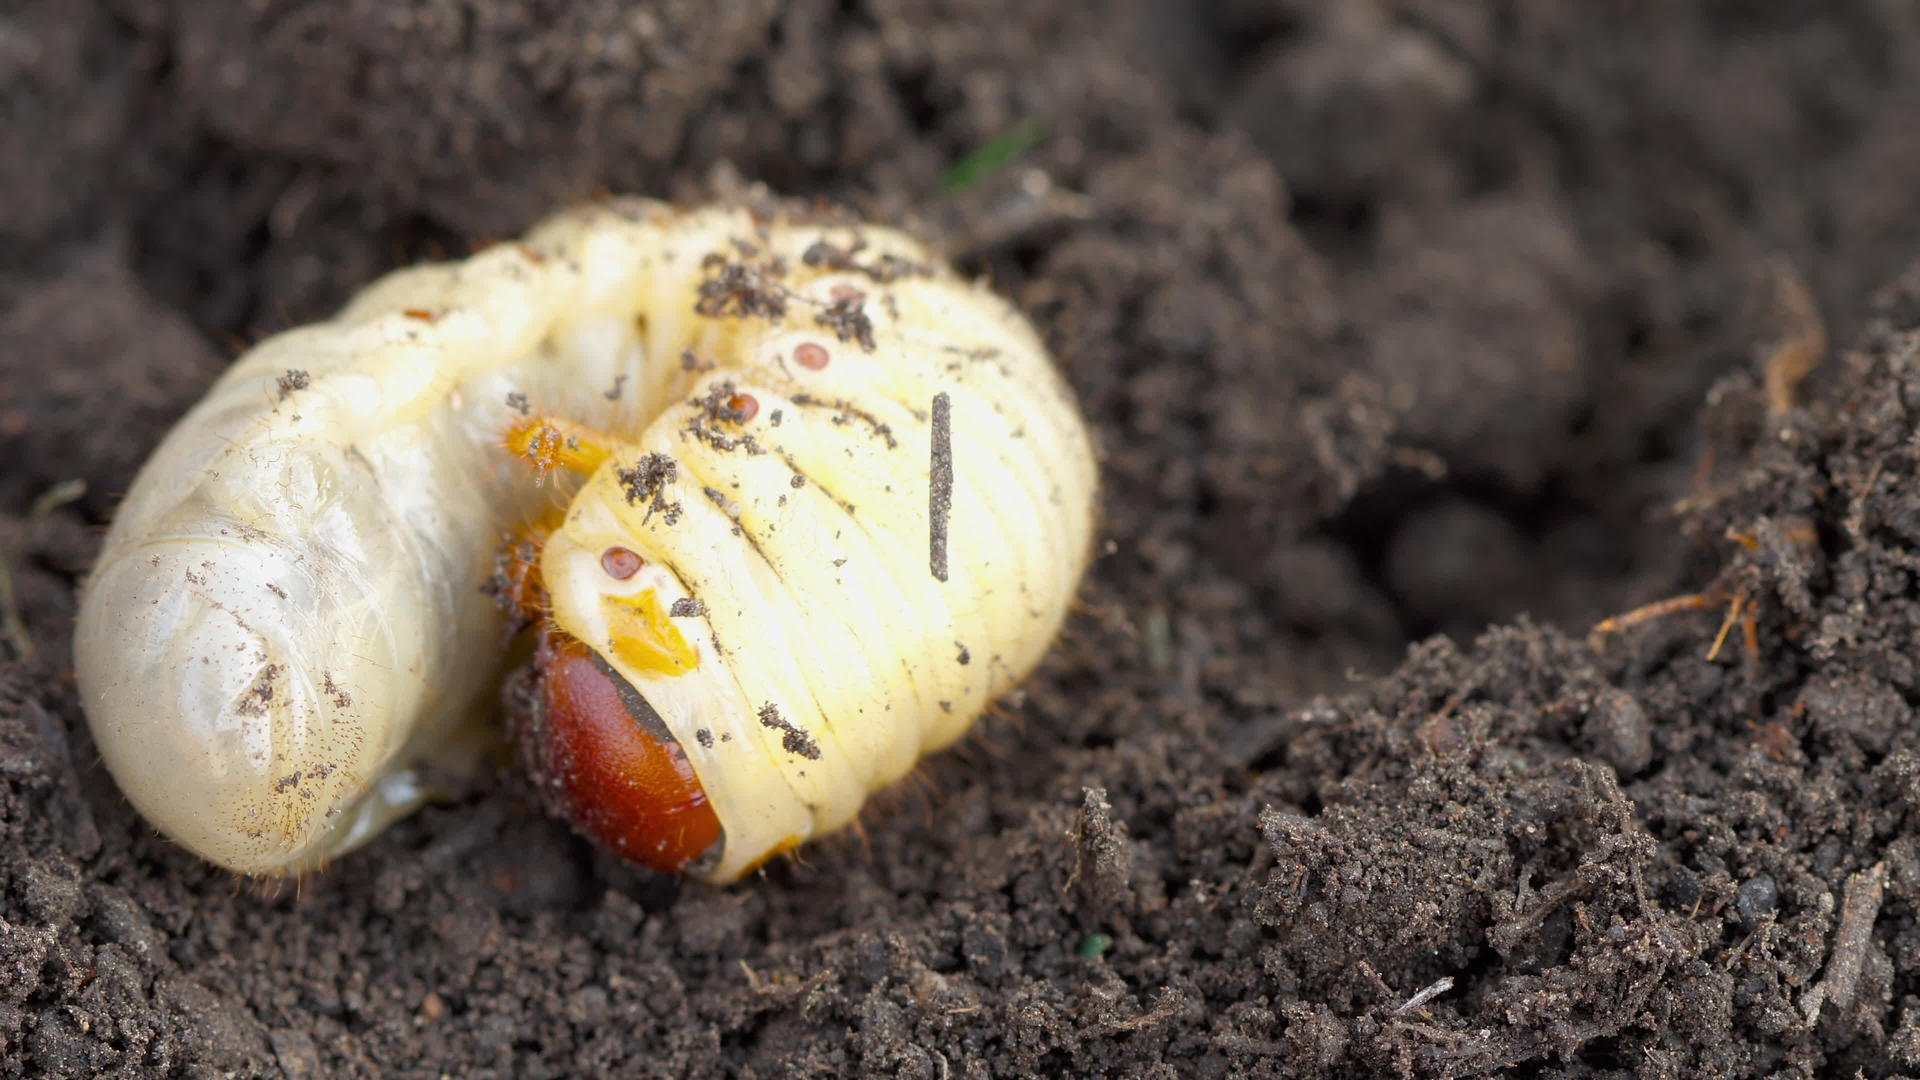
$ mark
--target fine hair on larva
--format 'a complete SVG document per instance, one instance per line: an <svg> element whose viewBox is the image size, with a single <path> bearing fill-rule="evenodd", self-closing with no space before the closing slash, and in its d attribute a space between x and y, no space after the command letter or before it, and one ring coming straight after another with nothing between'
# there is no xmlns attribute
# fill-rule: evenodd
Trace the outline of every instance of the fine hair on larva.
<svg viewBox="0 0 1920 1080"><path fill-rule="evenodd" d="M1039 337L1012 306L894 229L615 198L557 215L523 238L455 262L402 269L370 285L332 319L274 336L244 354L170 433L131 485L82 597L75 656L82 701L104 760L133 804L167 835L212 862L249 874L307 870L356 847L425 798L417 763L471 752L500 713L497 690L510 620L537 622L540 657L509 695L531 713L515 721L534 779L586 833L620 851L598 801L653 782L591 758L606 738L558 729L592 713L587 691L611 687L617 737L634 735L680 773L719 831L693 858L622 853L722 883L854 818L866 797L961 735L986 706L1032 670L1056 636L1084 569L1094 524L1095 460L1085 427ZM502 603L497 567L516 536L533 551L531 582Z"/></svg>

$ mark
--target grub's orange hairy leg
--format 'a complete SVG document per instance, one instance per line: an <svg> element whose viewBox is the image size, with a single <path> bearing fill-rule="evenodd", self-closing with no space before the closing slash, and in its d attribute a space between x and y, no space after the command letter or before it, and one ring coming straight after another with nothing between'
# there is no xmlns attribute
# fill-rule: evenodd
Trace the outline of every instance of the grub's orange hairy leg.
<svg viewBox="0 0 1920 1080"><path fill-rule="evenodd" d="M559 469L582 475L590 474L608 459L616 442L613 438L588 426L560 417L538 415L529 417L515 424L505 437L504 444L509 451L543 474Z"/></svg>
<svg viewBox="0 0 1920 1080"><path fill-rule="evenodd" d="M507 640L548 618L549 606L539 566L542 549L547 539L563 523L564 510L552 506L538 519L502 541L496 555L493 570L484 589L493 596L508 619Z"/></svg>

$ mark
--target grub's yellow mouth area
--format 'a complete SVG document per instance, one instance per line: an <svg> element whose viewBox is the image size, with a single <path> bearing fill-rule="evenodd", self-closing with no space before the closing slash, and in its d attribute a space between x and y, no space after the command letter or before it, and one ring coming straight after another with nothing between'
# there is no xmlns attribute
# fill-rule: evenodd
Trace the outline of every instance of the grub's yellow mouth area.
<svg viewBox="0 0 1920 1080"><path fill-rule="evenodd" d="M601 613L609 632L609 648L618 660L638 671L664 677L680 676L692 671L699 665L697 653L671 621L656 589L646 589L635 595L602 595Z"/></svg>

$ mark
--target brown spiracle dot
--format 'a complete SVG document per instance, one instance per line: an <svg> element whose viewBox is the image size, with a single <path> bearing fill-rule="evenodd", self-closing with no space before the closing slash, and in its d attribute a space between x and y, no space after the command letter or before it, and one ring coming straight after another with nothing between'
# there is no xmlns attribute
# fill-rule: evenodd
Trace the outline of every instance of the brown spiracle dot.
<svg viewBox="0 0 1920 1080"><path fill-rule="evenodd" d="M743 423L751 421L757 414L759 406L756 398L749 394L739 393L731 396L725 402L726 408L732 419L738 422Z"/></svg>
<svg viewBox="0 0 1920 1080"><path fill-rule="evenodd" d="M824 369L830 360L830 354L824 346L811 342L798 345L794 351L794 359L801 367L816 371Z"/></svg>
<svg viewBox="0 0 1920 1080"><path fill-rule="evenodd" d="M612 546L603 551L600 559L603 570L611 577L617 580L626 580L639 571L644 564L643 558L631 550L621 546Z"/></svg>

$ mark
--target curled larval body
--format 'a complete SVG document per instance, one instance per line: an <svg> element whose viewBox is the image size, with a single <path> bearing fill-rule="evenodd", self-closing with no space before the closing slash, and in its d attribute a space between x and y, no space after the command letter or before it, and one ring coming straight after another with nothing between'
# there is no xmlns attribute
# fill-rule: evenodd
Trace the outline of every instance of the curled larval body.
<svg viewBox="0 0 1920 1080"><path fill-rule="evenodd" d="M510 608L517 603L542 643L518 690L520 743L548 800L594 838L638 860L724 881L854 818L866 797L963 733L985 706L1030 671L1059 632L1092 538L1096 469L1086 430L1039 338L1012 307L893 230L616 199L556 216L523 239L458 262L400 270L369 287L332 320L269 338L240 359L166 438L129 490L84 593L75 650L82 699L103 758L131 800L162 831L211 861L250 874L309 869L359 844L422 798L414 763L468 744L473 718L492 715ZM533 574L506 606L493 588L505 536L533 537ZM529 432L566 440L561 470L530 470ZM684 780L674 808L660 805L659 771L619 772L636 752Z"/></svg>

